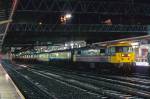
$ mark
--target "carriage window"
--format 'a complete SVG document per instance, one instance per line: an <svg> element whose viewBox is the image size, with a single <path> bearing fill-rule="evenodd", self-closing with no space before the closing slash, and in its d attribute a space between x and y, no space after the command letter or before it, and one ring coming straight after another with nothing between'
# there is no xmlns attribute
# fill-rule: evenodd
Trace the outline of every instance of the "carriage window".
<svg viewBox="0 0 150 99"><path fill-rule="evenodd" d="M101 49L100 52L101 53L105 53L105 49Z"/></svg>
<svg viewBox="0 0 150 99"><path fill-rule="evenodd" d="M95 56L93 55L97 56L95 55L100 55L100 50L98 49L90 49L86 50L82 50L80 53L80 55L87 56ZM102 52L101 51L101 53L102 53ZM78 55L79 55L79 54L78 53Z"/></svg>
<svg viewBox="0 0 150 99"><path fill-rule="evenodd" d="M81 51L77 51L77 55L80 55L81 53Z"/></svg>

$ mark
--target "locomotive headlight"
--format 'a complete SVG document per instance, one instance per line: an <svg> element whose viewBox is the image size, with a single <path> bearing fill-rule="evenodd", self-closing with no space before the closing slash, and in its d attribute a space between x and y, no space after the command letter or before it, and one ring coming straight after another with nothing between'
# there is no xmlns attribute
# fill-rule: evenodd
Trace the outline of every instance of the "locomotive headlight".
<svg viewBox="0 0 150 99"><path fill-rule="evenodd" d="M122 57L130 57L132 55L128 54L122 54Z"/></svg>
<svg viewBox="0 0 150 99"><path fill-rule="evenodd" d="M126 55L122 54L122 58L123 57Z"/></svg>

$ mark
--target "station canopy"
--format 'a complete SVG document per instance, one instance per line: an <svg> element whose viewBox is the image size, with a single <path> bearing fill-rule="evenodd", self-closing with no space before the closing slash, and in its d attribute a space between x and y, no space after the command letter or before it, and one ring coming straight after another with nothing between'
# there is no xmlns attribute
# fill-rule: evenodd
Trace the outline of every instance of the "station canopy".
<svg viewBox="0 0 150 99"><path fill-rule="evenodd" d="M51 45L63 44L66 42L77 41L84 41L88 44L99 42L124 38L140 36L149 34L149 29L150 31L149 25L150 21L149 16L150 6L150 2L146 0L132 0L75 0L20 0L17 4L13 18L13 22L9 26L3 45L7 47L16 47L37 46L37 45L41 46L50 45L48 42L51 42ZM11 0L14 1L16 0Z"/></svg>

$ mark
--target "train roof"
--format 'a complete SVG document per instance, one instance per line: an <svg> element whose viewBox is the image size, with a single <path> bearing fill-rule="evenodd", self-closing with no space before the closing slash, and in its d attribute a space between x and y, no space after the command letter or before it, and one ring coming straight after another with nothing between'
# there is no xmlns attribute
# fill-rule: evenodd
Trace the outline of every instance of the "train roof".
<svg viewBox="0 0 150 99"><path fill-rule="evenodd" d="M113 44L107 46L109 47L116 46L133 46L129 43L117 43Z"/></svg>
<svg viewBox="0 0 150 99"><path fill-rule="evenodd" d="M37 54L50 53L63 52L70 52L76 50L76 51L80 50L78 51L83 50L97 49L105 49L107 47L101 46L91 46L93 47L89 46L85 46L87 47L77 48L72 49L58 50L48 52L44 52L32 53L33 54ZM31 55L31 53L25 53L27 54L22 54L25 55Z"/></svg>
<svg viewBox="0 0 150 99"><path fill-rule="evenodd" d="M49 53L62 52L70 52L75 50L79 51L77 50L82 50L95 49L105 49L106 47L99 46L91 47L87 47L89 46L80 48L69 49L61 50L57 50L49 52L39 52L42 53Z"/></svg>

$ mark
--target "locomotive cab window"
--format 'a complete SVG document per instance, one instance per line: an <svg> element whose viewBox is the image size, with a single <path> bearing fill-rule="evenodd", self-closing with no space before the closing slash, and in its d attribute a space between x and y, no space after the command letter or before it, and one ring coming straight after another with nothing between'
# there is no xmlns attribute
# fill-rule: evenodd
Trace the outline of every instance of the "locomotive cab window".
<svg viewBox="0 0 150 99"><path fill-rule="evenodd" d="M116 51L115 47L111 47L110 50L111 53L115 53Z"/></svg>
<svg viewBox="0 0 150 99"><path fill-rule="evenodd" d="M110 47L106 49L106 54L109 55L115 54L116 50L115 52L115 47Z"/></svg>
<svg viewBox="0 0 150 99"><path fill-rule="evenodd" d="M116 47L116 52L133 52L133 48L129 46L123 46L119 47Z"/></svg>

